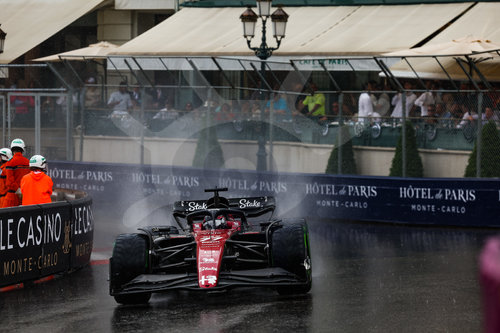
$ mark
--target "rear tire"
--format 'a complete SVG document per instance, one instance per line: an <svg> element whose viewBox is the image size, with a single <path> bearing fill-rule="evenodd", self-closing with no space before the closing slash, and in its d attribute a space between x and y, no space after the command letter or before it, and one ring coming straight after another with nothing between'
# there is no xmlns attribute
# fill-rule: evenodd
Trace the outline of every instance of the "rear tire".
<svg viewBox="0 0 500 333"><path fill-rule="evenodd" d="M278 293L283 294L303 294L310 291L312 283L312 274L309 243L308 230L305 220L297 220L286 224L281 228L274 231L272 235L272 258L273 266L282 268L297 275L300 279L304 281L304 284L300 286L286 286L277 288Z"/></svg>
<svg viewBox="0 0 500 333"><path fill-rule="evenodd" d="M110 292L119 292L124 284L129 282L136 277L147 272L148 266L148 251L149 249L146 238L138 234L122 234L117 237L113 250L112 257L110 261ZM123 304L134 304L147 303L151 297L151 293L140 293L142 294L120 295L113 296L117 302Z"/></svg>

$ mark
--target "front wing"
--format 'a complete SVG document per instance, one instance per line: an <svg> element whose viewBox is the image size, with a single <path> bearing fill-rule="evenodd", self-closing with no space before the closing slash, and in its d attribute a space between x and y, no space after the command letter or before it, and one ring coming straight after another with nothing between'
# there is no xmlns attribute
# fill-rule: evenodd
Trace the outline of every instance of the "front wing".
<svg viewBox="0 0 500 333"><path fill-rule="evenodd" d="M131 294L149 292L162 292L172 290L181 290L202 291L207 292L224 290L239 287L267 287L290 286L301 286L308 283L300 279L294 274L280 267L249 270L243 270L227 272L222 272L219 274L217 286L209 288L200 288L198 282L198 273L172 274L146 274L140 275L122 286L121 290L111 290L110 294L113 296L118 295Z"/></svg>

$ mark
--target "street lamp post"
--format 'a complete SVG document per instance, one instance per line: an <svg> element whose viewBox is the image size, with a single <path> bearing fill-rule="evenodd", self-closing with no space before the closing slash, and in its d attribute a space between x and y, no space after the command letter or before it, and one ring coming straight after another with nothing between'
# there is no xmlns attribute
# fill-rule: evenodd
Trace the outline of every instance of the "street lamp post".
<svg viewBox="0 0 500 333"><path fill-rule="evenodd" d="M257 171L263 171L267 170L267 161L266 163L267 154L265 148L265 138L263 134L264 130L264 110L265 106L264 101L264 83L266 67L264 61L270 57L274 51L278 49L282 40L285 36L286 25L288 18L288 14L279 6L271 15L271 6L272 0L256 0L259 16L249 7L241 14L240 18L243 24L243 34L248 46L250 50L254 51L256 56L262 60L260 69L261 81L260 92L261 102L260 125L260 134L258 138L257 167ZM269 17L271 17L273 32L273 36L277 42L276 47L269 47L266 42L266 25ZM262 22L262 35L260 47L251 47L251 41L255 35L255 28L259 17Z"/></svg>
<svg viewBox="0 0 500 333"><path fill-rule="evenodd" d="M3 53L4 48L4 44L6 36L6 34L1 28L0 30L0 54ZM1 23L0 25L1 27Z"/></svg>

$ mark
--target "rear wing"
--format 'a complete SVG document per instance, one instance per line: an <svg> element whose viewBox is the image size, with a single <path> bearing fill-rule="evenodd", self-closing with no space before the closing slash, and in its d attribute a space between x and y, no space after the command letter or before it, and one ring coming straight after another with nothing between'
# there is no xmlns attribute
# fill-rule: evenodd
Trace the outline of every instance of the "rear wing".
<svg viewBox="0 0 500 333"><path fill-rule="evenodd" d="M212 207L213 202L212 198L207 200L198 200L178 201L174 203L173 212L175 217L184 218L189 214L201 210L205 210L211 208L227 208L242 211L248 217L256 217L275 210L276 206L274 197L270 196L264 196L260 197L233 198L227 199L221 197L221 203L225 206Z"/></svg>

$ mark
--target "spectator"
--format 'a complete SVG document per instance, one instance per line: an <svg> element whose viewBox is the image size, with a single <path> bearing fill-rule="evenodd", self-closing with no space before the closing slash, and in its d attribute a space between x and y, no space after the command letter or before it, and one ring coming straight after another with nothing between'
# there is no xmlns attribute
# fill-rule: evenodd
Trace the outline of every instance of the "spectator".
<svg viewBox="0 0 500 333"><path fill-rule="evenodd" d="M376 100L374 104L374 112L378 113L381 117L388 117L389 115L389 111L391 106L391 102L389 96L386 92L381 92L376 99ZM390 86L386 85L382 88L385 90L390 90ZM379 87L377 84L377 89L379 89Z"/></svg>
<svg viewBox="0 0 500 333"><path fill-rule="evenodd" d="M6 162L8 162L12 157L12 151L8 148L3 148L1 149L0 150L0 207L3 200L7 192L6 181L6 174L5 170Z"/></svg>
<svg viewBox="0 0 500 333"><path fill-rule="evenodd" d="M434 88L431 81L427 81L426 83L426 87L428 90L420 95L415 101L415 105L419 106L420 108L420 116L423 117L427 117L429 116L429 112L428 110L429 106L435 104L435 92L433 92Z"/></svg>
<svg viewBox="0 0 500 333"><path fill-rule="evenodd" d="M251 114L253 119L260 119L261 110L260 106L260 102L256 101L252 103Z"/></svg>
<svg viewBox="0 0 500 333"><path fill-rule="evenodd" d="M142 102L142 97L140 85L137 82L133 87L131 92L130 93L131 100L132 102L132 106L135 108L140 109Z"/></svg>
<svg viewBox="0 0 500 333"><path fill-rule="evenodd" d="M292 114L284 95L279 93L272 94L272 99L267 102L265 108L265 112L269 114L271 107L272 102L272 109L274 113L273 117L277 121L292 121Z"/></svg>
<svg viewBox="0 0 500 333"><path fill-rule="evenodd" d="M482 115L483 124L487 123L489 121L493 121L497 127L500 125L500 118L497 113L494 112L492 107L486 107L484 112ZM1 149L0 151L1 153Z"/></svg>
<svg viewBox="0 0 500 333"><path fill-rule="evenodd" d="M364 88L365 92L361 93L358 100L358 121L364 122L368 122L370 117L373 115L373 108L374 104L371 96L370 97L370 93L373 89L373 85L372 82L369 82L364 85Z"/></svg>
<svg viewBox="0 0 500 333"><path fill-rule="evenodd" d="M167 99L165 103L165 107L163 108L153 116L154 121L155 120L172 120L178 117L178 112L175 108L174 110L173 104L171 101Z"/></svg>
<svg viewBox="0 0 500 333"><path fill-rule="evenodd" d="M51 198L53 183L52 179L47 175L45 174L46 170L46 159L40 155L34 155L29 159L29 164L31 172L23 177L21 180L22 205L33 205L37 204L52 203Z"/></svg>
<svg viewBox="0 0 500 333"><path fill-rule="evenodd" d="M325 111L325 95L322 93L317 93L318 88L315 83L310 83L310 95L306 96L304 100L300 102L300 108L302 111L305 107L307 111L306 116L317 118L320 120L326 120Z"/></svg>
<svg viewBox="0 0 500 333"><path fill-rule="evenodd" d="M11 150L13 154L12 159L7 162L5 166L6 176L6 182L7 192L2 202L2 208L17 206L19 205L19 199L16 193L20 187L21 180L23 176L29 173L29 160L23 156L25 149L25 144L23 140L18 137L11 142Z"/></svg>
<svg viewBox="0 0 500 333"><path fill-rule="evenodd" d="M436 108L434 104L430 104L429 106L428 104L427 110L428 114L425 120L426 123L429 124L437 124L438 121L437 120L439 117L438 112L437 114Z"/></svg>
<svg viewBox="0 0 500 333"><path fill-rule="evenodd" d="M101 93L99 89L97 89L96 85L96 81L94 77L89 77L86 81L86 87L84 100L84 104L86 108L93 108L101 106L102 101L101 98Z"/></svg>
<svg viewBox="0 0 500 333"><path fill-rule="evenodd" d="M332 121L340 121L340 106L338 100L333 100L331 110L332 118L333 116ZM342 117L343 121L349 121L353 118L353 114L348 104L342 103Z"/></svg>
<svg viewBox="0 0 500 333"><path fill-rule="evenodd" d="M434 107L434 117L436 118L440 118L445 114L446 110L444 103L436 103Z"/></svg>
<svg viewBox="0 0 500 333"><path fill-rule="evenodd" d="M461 120L457 126L457 128L462 128L469 124L475 125L476 121L479 119L479 115L475 111L471 110L466 110L468 111L464 112Z"/></svg>
<svg viewBox="0 0 500 333"><path fill-rule="evenodd" d="M303 94L302 95L304 86L300 83L294 83L292 89L294 93L287 96L287 102L290 108L292 108L292 112L293 116L296 116L301 114L301 108L305 97Z"/></svg>
<svg viewBox="0 0 500 333"><path fill-rule="evenodd" d="M240 113L241 119L246 120L251 118L252 117L251 112L252 112L251 108L251 104L249 100L242 100L240 104L241 106L241 111Z"/></svg>
<svg viewBox="0 0 500 333"><path fill-rule="evenodd" d="M404 88L406 91L405 116L408 117L414 105L414 103L417 97L413 92L408 90L412 89L412 84L408 81L404 83ZM402 95L403 94L399 93L394 96L391 104L395 107L390 117L397 118L402 118L403 114Z"/></svg>
<svg viewBox="0 0 500 333"><path fill-rule="evenodd" d="M152 107L156 109L160 109L164 106L165 106L168 99L167 94L162 88L157 88L149 90L148 89L148 94L150 95L152 99L151 104Z"/></svg>
<svg viewBox="0 0 500 333"><path fill-rule="evenodd" d="M331 109L332 121L340 121L340 110L338 101L333 101L332 104Z"/></svg>
<svg viewBox="0 0 500 333"><path fill-rule="evenodd" d="M233 113L231 108L229 104L227 103L223 103L220 107L220 108L219 112L216 112L215 119L220 122L226 122L234 120L235 116L235 114Z"/></svg>
<svg viewBox="0 0 500 333"><path fill-rule="evenodd" d="M449 110L445 109L440 120L440 122L444 127L453 128L455 127L463 116L463 114L461 106L457 103L453 103L450 108ZM439 107L442 104L438 104Z"/></svg>
<svg viewBox="0 0 500 333"><path fill-rule="evenodd" d="M107 104L109 107L113 108L113 112L111 113L111 117L118 117L129 116L128 112L132 107L132 103L130 95L128 91L126 82L122 81L119 86L118 91L116 91L111 94Z"/></svg>

